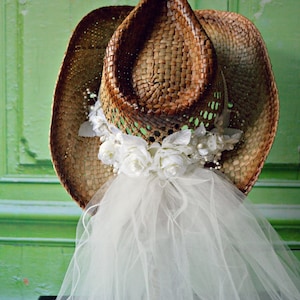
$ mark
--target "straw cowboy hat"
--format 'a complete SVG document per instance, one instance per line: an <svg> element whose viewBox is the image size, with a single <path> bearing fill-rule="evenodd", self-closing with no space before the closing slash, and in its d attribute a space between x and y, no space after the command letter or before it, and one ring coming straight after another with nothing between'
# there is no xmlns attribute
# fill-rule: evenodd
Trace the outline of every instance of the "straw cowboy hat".
<svg viewBox="0 0 300 300"><path fill-rule="evenodd" d="M184 127L194 129L202 122L209 130L213 127L217 118L226 110L230 110L229 127L237 128L243 131L242 139L232 151L224 152L220 161L221 171L243 192L247 194L257 179L273 142L277 125L279 108L278 95L266 48L261 36L253 24L243 16L235 13L211 10L192 11L186 0L142 0L136 7L122 6L105 7L93 11L83 18L76 28L71 38L60 72L55 92L50 137L50 145L54 166L63 185L77 203L84 208L98 189L113 176L112 167L103 164L97 157L100 142L98 137L82 137L77 134L81 124L87 120L88 106L94 104L95 99L91 96L99 92L106 118L125 132L129 134L142 136L147 142L160 141L167 135Z"/></svg>

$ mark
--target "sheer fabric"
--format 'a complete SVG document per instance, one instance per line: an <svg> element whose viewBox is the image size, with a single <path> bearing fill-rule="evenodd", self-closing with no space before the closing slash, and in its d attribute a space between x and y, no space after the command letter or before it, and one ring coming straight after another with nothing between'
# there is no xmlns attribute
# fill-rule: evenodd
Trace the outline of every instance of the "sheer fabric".
<svg viewBox="0 0 300 300"><path fill-rule="evenodd" d="M275 231L238 189L217 172L197 167L193 167L181 177L162 179L154 174L133 178L121 173L99 190L92 200L91 205L83 214L78 224L76 249L57 299L122 300L255 300L283 300L300 299L300 264L280 239Z"/></svg>

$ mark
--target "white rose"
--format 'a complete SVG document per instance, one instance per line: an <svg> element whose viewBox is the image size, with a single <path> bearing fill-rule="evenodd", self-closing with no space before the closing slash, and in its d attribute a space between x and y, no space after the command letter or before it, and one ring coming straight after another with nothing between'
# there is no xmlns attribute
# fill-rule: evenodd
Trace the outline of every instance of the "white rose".
<svg viewBox="0 0 300 300"><path fill-rule="evenodd" d="M154 159L154 169L158 174L160 177L165 179L177 176L184 174L186 170L188 165L188 161L187 156L183 153L179 151L177 151L173 149L165 149L161 148L156 151Z"/></svg>
<svg viewBox="0 0 300 300"><path fill-rule="evenodd" d="M124 152L124 149L122 149L122 154L120 157L120 167L119 172L127 175L132 177L136 177L142 175L146 176L149 174L150 168L152 162L152 158L146 147L139 145L134 145L129 148L127 148Z"/></svg>
<svg viewBox="0 0 300 300"><path fill-rule="evenodd" d="M109 139L100 145L98 156L98 159L102 161L104 164L113 165L115 164L118 150L118 146L115 142L114 140Z"/></svg>

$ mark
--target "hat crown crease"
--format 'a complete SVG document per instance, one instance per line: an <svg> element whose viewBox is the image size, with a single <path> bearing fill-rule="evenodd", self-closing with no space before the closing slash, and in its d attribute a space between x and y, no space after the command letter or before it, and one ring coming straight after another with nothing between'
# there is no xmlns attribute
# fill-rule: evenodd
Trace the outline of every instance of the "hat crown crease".
<svg viewBox="0 0 300 300"><path fill-rule="evenodd" d="M112 106L125 111L127 116L135 113L136 109L147 114L168 115L182 114L201 99L213 77L214 71L214 51L210 41L186 0L171 0L167 1L147 0L141 1L116 31L108 45L104 64L103 77L101 97L104 109Z"/></svg>

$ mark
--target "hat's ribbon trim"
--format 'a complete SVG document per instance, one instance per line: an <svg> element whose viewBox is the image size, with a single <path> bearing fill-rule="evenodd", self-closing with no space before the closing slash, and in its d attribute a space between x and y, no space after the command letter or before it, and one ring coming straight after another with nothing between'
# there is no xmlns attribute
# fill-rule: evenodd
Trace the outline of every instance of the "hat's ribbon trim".
<svg viewBox="0 0 300 300"><path fill-rule="evenodd" d="M223 151L227 150L232 150L239 141L242 134L241 130L230 128L221 128L217 126L209 132L202 123L196 130L186 129L174 133L168 136L160 143L156 142L149 145L142 137L125 134L113 124L108 123L101 106L101 101L98 99L94 105L90 106L89 121L84 122L79 129L79 135L87 137L99 136L101 141L98 155L98 159L104 164L112 166L115 173L123 173L132 177L143 176L147 176L151 173L157 173L160 178L165 179L172 177L178 177L190 170L192 166L204 167L210 162L216 170L220 168L219 162ZM220 118L227 118L223 111L222 115L218 118L218 123L222 125Z"/></svg>

